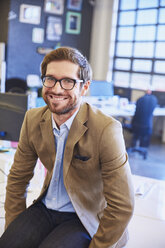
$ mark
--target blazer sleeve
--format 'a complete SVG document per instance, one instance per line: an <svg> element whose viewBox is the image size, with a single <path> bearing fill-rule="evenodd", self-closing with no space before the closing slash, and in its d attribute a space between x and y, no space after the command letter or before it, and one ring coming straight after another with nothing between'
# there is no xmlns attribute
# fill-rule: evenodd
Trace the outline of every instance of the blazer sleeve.
<svg viewBox="0 0 165 248"><path fill-rule="evenodd" d="M26 194L28 185L30 180L33 176L34 167L35 167L37 159L38 158L34 148L29 144L28 137L28 128L30 124L29 122L28 124L28 112L27 112L24 119L20 134L20 138L17 150L15 154L14 161L14 162L9 173L8 178L6 190L5 211L6 211L5 217L6 221L5 226L6 227L23 211L25 210L26 206Z"/></svg>
<svg viewBox="0 0 165 248"><path fill-rule="evenodd" d="M103 187L103 191L107 204L107 206L101 214L100 212L100 223L98 229L91 242L89 248L104 248L123 247L116 245L124 233L131 217L133 213L134 203L134 192L131 179L131 175L127 155L125 150L125 146L122 131L121 125L118 121L114 121L105 127L102 133L99 146L100 148L100 160L102 173Z"/></svg>

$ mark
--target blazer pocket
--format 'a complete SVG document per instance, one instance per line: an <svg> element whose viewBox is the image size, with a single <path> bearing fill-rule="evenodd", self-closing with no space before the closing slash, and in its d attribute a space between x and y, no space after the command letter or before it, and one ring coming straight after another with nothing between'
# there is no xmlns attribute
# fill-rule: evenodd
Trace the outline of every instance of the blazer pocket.
<svg viewBox="0 0 165 248"><path fill-rule="evenodd" d="M86 161L90 159L89 157L85 156L76 155L73 157L82 161Z"/></svg>
<svg viewBox="0 0 165 248"><path fill-rule="evenodd" d="M71 163L73 167L80 169L90 169L88 168L92 167L92 158L86 157L80 158L82 159L78 158L76 157L78 156L74 156L74 158L73 158Z"/></svg>

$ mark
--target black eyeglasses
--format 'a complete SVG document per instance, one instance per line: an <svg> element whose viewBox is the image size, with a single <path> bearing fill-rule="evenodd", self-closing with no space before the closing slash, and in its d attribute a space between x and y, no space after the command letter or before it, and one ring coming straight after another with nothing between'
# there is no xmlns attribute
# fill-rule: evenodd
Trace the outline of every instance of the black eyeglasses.
<svg viewBox="0 0 165 248"><path fill-rule="evenodd" d="M83 80L79 80L67 78L59 79L59 80L51 76L41 76L42 82L45 87L50 88L54 87L57 82L59 82L62 89L67 90L72 90L74 87L76 83L83 82Z"/></svg>

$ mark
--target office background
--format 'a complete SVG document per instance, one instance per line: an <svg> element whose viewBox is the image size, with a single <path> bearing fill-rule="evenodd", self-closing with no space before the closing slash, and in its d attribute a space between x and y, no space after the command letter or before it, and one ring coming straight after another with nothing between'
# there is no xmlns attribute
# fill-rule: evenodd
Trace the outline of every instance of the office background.
<svg viewBox="0 0 165 248"><path fill-rule="evenodd" d="M165 53L164 55L165 47L165 0L83 0L81 9L76 10L68 9L67 0L64 1L64 9L63 14L55 14L44 11L45 0L0 0L0 42L5 43L6 78L17 77L26 80L28 74L33 74L40 75L39 66L43 58L45 49L52 49L61 45L66 45L73 46L81 50L86 55L90 62L93 70L93 79L104 82L107 80L114 83L114 93L133 101L143 94L148 85L153 82L156 90L160 90L158 97L161 95L165 100ZM146 161L138 154L134 154L128 157L133 175L133 182L135 187L136 201L136 207L134 216L129 226L130 238L127 248L144 248L148 247L153 248L165 248L164 238L165 218L164 210L165 206L164 196L165 188L165 169L164 165L165 153L165 145L161 142L162 128L162 117L156 117L154 123L156 127L158 140L151 142L149 149L149 156ZM0 153L0 183L1 187L0 198L0 235L3 231L4 225L4 205L6 180L13 158L13 150L10 153ZM20 6L23 4L32 5L41 7L41 18L39 24L25 23L19 21L20 11ZM47 29L48 17L57 17L61 19L63 29L59 40L48 40L46 32ZM74 27L71 33L66 33L66 27L68 12L74 12L74 17L81 18L81 22L80 29L74 33ZM31 196L41 184L44 174L40 167L37 168L37 181L30 187ZM35 27L44 30L44 39L42 43L33 42L32 34ZM98 101L98 105L103 105L103 101ZM112 83L108 85L112 88ZM107 107L109 112L109 104ZM38 50L39 47L43 49Z"/></svg>
<svg viewBox="0 0 165 248"><path fill-rule="evenodd" d="M80 10L72 10L68 8L68 1L64 0L64 9L62 14L56 14L45 11L45 4L46 0L37 0L33 1L25 0L1 0L0 5L2 12L0 19L0 42L5 42L6 78L19 77L26 80L28 74L35 74L40 75L39 67L45 53L41 54L42 49L52 49L61 46L66 45L75 47L81 50L90 61L93 71L93 78L96 80L104 80L113 81L115 88L115 94L128 97L132 101L136 101L139 96L143 95L144 91L151 86L163 105L165 100L164 94L165 88L164 84L165 72L165 38L164 34L165 26L165 4L163 0L145 1L147 0L135 0L131 1L125 0L89 0L83 1ZM40 24L26 23L20 22L20 7L24 4L41 7ZM68 11L80 15L81 20L79 33L67 33L66 30ZM46 32L50 21L50 17L60 19L63 33L51 41ZM40 29L44 32L44 40L40 43L33 42L32 35L35 28Z"/></svg>
<svg viewBox="0 0 165 248"><path fill-rule="evenodd" d="M165 1L161 0L145 1L147 0L86 0L72 1L80 3L79 8L70 8L69 3L73 2L70 0L65 0L53 1L60 3L63 9L59 14L57 11L47 11L45 7L46 3L51 3L51 0L37 0L33 1L27 0L2 0L0 3L2 14L0 17L0 27L2 31L0 34L0 42L5 43L5 52L4 59L6 62L6 79L16 77L27 81L27 76L34 75L40 76L40 64L46 52L59 46L67 45L75 47L81 50L90 61L93 71L93 80L106 81L111 82L110 87L114 86L114 94L128 99L129 101L134 102L141 96L148 87L152 86L154 93L158 99L158 103L162 108L165 104L165 70L164 64L165 56L163 47L165 46L165 38L163 30L165 29ZM20 21L21 10L22 6L32 6L40 8L40 18L37 24L24 22ZM74 29L69 33L67 29L68 20L68 13L72 13L72 17L80 19L80 24L76 33ZM57 25L61 27L61 33L50 37L51 33L48 27L50 23L57 20L61 22ZM156 129L155 133L160 136L162 135L163 124L162 120L156 120ZM33 35L37 28L36 37L41 35L40 31L45 33L37 42ZM33 77L31 82L35 79Z"/></svg>
<svg viewBox="0 0 165 248"><path fill-rule="evenodd" d="M58 46L66 46L66 45L75 47L79 48L89 59L89 49L92 20L93 7L89 3L88 1L83 1L82 7L80 11L74 10L67 8L67 1L64 1L64 8L62 14L56 14L44 11L45 8L44 5L46 1L42 0L35 0L31 1L27 0L2 0L0 3L0 7L2 14L0 21L1 25L0 42L5 42L6 44L6 78L19 77L26 80L27 74L35 74L40 75L40 64L45 54L39 54L38 48L45 48L52 49ZM20 22L21 6L24 5L29 5L41 7L40 11L41 11L39 24ZM76 14L80 14L81 20L80 34L67 33L66 31L67 13L73 12ZM51 38L46 33L48 26L48 22L50 22L50 17L57 18L56 20L61 22L61 29L62 34L59 34L59 37ZM32 41L32 33L34 32L34 28L38 28L43 30L44 34L44 39L42 43L37 43Z"/></svg>

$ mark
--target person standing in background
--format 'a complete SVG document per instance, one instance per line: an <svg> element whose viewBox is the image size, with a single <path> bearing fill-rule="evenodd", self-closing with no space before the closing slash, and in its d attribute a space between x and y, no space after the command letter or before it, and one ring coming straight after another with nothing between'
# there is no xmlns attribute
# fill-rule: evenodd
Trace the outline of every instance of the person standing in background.
<svg viewBox="0 0 165 248"><path fill-rule="evenodd" d="M146 90L146 94L138 99L136 103L136 108L135 113L132 120L132 131L134 135L133 143L132 146L135 146L135 144L137 137L140 137L140 146L143 147L148 147L150 142L150 138L152 133L153 119L153 112L157 104L157 99L152 93L151 89Z"/></svg>

